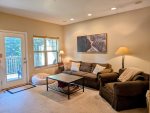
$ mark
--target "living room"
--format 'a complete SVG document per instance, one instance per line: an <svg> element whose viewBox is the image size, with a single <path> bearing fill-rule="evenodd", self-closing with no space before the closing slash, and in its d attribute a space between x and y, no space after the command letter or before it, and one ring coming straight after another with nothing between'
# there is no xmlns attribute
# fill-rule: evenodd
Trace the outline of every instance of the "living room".
<svg viewBox="0 0 150 113"><path fill-rule="evenodd" d="M107 112L112 113L147 113L148 109L147 105L130 109L120 110L115 110L107 100L101 96L99 91L85 86L84 92L78 92L70 96L69 101L66 96L56 92L46 91L46 85L39 85L30 89L13 94L11 94L4 90L17 86L31 82L34 75L41 73L46 73L49 75L55 75L63 61L63 66L70 62L71 60L76 61L80 61L88 63L110 64L113 71L113 73L119 73L119 70L122 69L122 64L126 68L133 67L139 69L146 74L150 74L150 51L149 53L150 46L149 44L150 40L149 36L150 28L150 4L149 0L127 0L113 1L99 0L101 1L93 0L81 0L77 1L71 0L65 0L61 1L57 0L45 0L44 2L40 0L36 1L2 0L0 2L0 77L0 83L1 81L0 90L1 90L0 97L0 113L36 113L40 112L45 113L103 113ZM18 42L23 50L19 53L22 58L21 62L22 68L22 75L20 81L16 80L12 80L15 75L13 73L6 77L6 71L9 67L5 61L6 57L5 53L7 49L6 42L10 37L18 37L23 42ZM77 49L79 45L77 39L82 36L88 36L106 33L105 42L105 46L106 50L103 52L81 52ZM56 41L57 46L56 50L49 50L45 51L39 50L34 49L35 42L41 39L45 43L50 40ZM122 55L116 55L116 51L121 47L125 47L128 49L128 53L123 58ZM51 60L51 56L46 55L45 52L54 52L53 54L57 60ZM37 59L36 54L40 54L42 51L45 55ZM10 46L10 51L15 45L15 44ZM145 103L146 105L146 91L145 93ZM63 51L61 55L58 52ZM84 107L79 105L86 105ZM17 70L18 78L19 76L18 72ZM16 102L12 101L16 99ZM23 105L26 104L26 107Z"/></svg>

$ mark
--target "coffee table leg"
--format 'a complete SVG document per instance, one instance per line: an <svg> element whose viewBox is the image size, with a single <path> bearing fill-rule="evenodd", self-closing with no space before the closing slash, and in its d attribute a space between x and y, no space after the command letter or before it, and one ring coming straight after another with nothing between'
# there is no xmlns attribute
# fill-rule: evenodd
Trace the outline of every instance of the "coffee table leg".
<svg viewBox="0 0 150 113"><path fill-rule="evenodd" d="M48 77L46 77L46 82L47 92L48 90Z"/></svg>
<svg viewBox="0 0 150 113"><path fill-rule="evenodd" d="M83 93L84 91L84 77L83 80L83 85L82 83L83 87Z"/></svg>
<svg viewBox="0 0 150 113"><path fill-rule="evenodd" d="M68 99L70 99L70 84L68 82Z"/></svg>

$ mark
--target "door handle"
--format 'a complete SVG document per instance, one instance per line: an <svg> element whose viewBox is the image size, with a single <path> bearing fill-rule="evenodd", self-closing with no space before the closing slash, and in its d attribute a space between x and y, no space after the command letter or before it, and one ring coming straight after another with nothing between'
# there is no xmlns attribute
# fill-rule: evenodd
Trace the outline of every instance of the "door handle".
<svg viewBox="0 0 150 113"><path fill-rule="evenodd" d="M23 63L27 63L27 61L25 57Z"/></svg>

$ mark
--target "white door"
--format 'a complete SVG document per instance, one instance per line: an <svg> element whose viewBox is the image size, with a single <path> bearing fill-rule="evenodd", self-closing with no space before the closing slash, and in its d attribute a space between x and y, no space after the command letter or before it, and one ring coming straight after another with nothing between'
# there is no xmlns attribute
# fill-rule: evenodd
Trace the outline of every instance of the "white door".
<svg viewBox="0 0 150 113"><path fill-rule="evenodd" d="M3 82L2 87L5 88L13 87L19 85L28 83L27 82L27 72L26 49L26 42L25 38L26 34L24 33L17 32L1 31L0 34L0 54L2 54L1 63L1 76L5 76L3 80Z"/></svg>

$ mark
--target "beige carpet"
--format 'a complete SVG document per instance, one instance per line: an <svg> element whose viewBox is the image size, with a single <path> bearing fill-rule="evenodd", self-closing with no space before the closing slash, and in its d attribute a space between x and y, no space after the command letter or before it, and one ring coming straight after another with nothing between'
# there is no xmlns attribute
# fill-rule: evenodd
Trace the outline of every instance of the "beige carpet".
<svg viewBox="0 0 150 113"><path fill-rule="evenodd" d="M71 99L69 100L68 100L66 95L52 91L46 92L46 86L39 86L34 88L18 93L14 94L10 94L6 92L0 94L0 113L147 113L147 112L146 108L141 108L129 110L121 111L122 112L117 112L111 108L111 107L104 99L99 96L98 91L92 90L93 89L88 89L86 88L84 93L81 91L73 95L71 95Z"/></svg>

